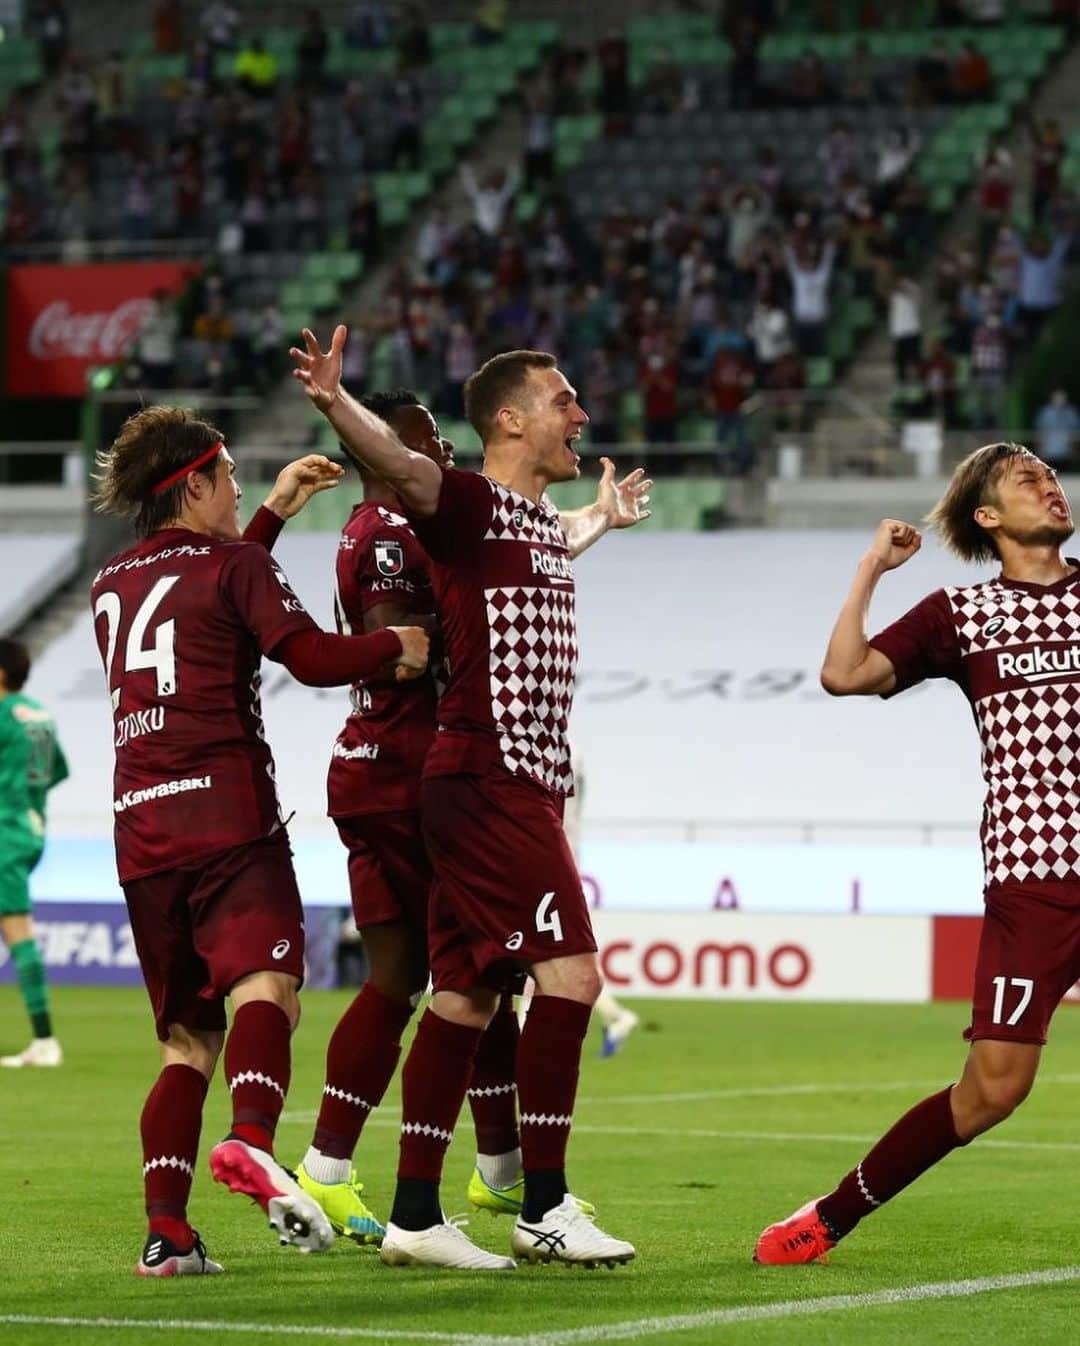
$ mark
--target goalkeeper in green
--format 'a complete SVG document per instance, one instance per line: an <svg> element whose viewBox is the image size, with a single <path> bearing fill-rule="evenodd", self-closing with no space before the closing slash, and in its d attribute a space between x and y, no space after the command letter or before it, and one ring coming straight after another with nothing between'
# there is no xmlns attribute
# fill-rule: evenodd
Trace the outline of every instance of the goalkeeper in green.
<svg viewBox="0 0 1080 1346"><path fill-rule="evenodd" d="M28 877L40 859L45 841L45 804L47 792L68 777L68 767L50 712L22 692L30 667L29 653L20 642L0 638L0 931L14 965L18 986L31 1021L33 1038L29 1046L16 1055L0 1057L0 1067L60 1066L63 1054L53 1032L44 962L33 932Z"/></svg>

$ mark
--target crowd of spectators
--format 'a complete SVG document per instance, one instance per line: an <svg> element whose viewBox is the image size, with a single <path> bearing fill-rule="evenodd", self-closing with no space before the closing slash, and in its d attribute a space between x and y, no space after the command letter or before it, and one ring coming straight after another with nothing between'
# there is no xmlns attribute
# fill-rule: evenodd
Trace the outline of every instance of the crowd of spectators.
<svg viewBox="0 0 1080 1346"><path fill-rule="evenodd" d="M368 179L372 172L419 167L422 124L433 108L424 73L432 55L427 23L419 6L367 0L353 7L345 40L359 47L394 49L393 69L362 79L334 79L325 70L330 38L319 5L301 9L295 32L295 72L285 79L261 32L244 27L234 6L215 0L198 10L177 0L159 0L152 14L149 52L130 47L91 61L72 45L66 0L50 0L37 21L45 77L41 85L17 88L0 107L0 156L4 169L0 200L0 250L59 243L73 259L88 241L118 239L134 245L157 239L203 239L224 252L325 247L331 226L330 177L338 191L344 173L355 186L347 217L348 244L372 256L381 244ZM148 82L146 60L158 57L182 58L182 75ZM319 119L330 131L316 136Z"/></svg>
<svg viewBox="0 0 1080 1346"><path fill-rule="evenodd" d="M547 70L521 87L527 150L520 172L478 180L469 166L462 173L473 216L456 227L442 208L428 214L412 266L399 267L355 357L355 375L374 386L386 381L412 383L430 391L436 408L449 418L460 415L462 373L509 344L538 346L556 352L586 400L594 442L609 442L636 432L657 445L692 436L719 442L726 465L743 472L754 462L747 415L760 407L803 427L810 404L805 391L829 346L827 334L837 293L886 309L894 282L922 254L931 225L926 188L913 170L921 139L898 111L892 128L870 132L838 105L815 147L818 170L813 190L796 184L782 144L764 145L740 172L718 159L702 164L697 190L647 215L620 204L599 218L580 212L553 166L552 143L559 116L591 110L583 89L592 60L599 66L598 103L605 116L605 150L633 132L636 113L669 118L675 136L682 112L707 106L710 95L686 78L663 104L659 80L633 109L620 92L627 59L625 38L611 32L591 51L565 47L552 53ZM514 206L516 189L536 206L524 219Z"/></svg>
<svg viewBox="0 0 1080 1346"><path fill-rule="evenodd" d="M1019 213L1020 170L1001 138L991 142L980 164L977 190L979 225L969 245L943 253L936 267L933 298L941 319L935 331L924 332L923 311L925 298L910 277L899 277L889 296L889 319L898 379L908 411L940 417L946 425L996 429L1005 424L1008 384L1020 358L1031 351L1064 298L1067 266L1080 219L1076 196L1059 181L1064 142L1059 123L1050 119L1032 125L1027 209ZM1016 225L1017 213L1032 221L1027 228Z"/></svg>
<svg viewBox="0 0 1080 1346"><path fill-rule="evenodd" d="M957 361L970 365L980 424L999 418L1011 356L1059 301L1069 227L1057 179L1064 146L1059 128L1045 124L1036 133L1032 212L1038 231L1023 239L1009 222L1014 175L1007 151L995 142L980 169L982 224L976 245L945 260L938 283L948 329L928 343L913 268L924 256L932 222L925 187L913 168L922 143L904 108L983 99L992 93L992 72L976 41L951 50L933 38L922 56L881 64L862 40L841 64L823 63L812 44L783 70L761 69L760 46L776 19L773 4L730 0L719 22L735 53L726 80L713 87L696 70L655 52L643 87L631 90L629 43L620 29L586 49L569 38L519 91L526 132L523 164L511 174L460 173L472 217L460 225L438 204L428 212L413 260L395 269L380 307L349 345L350 376L358 386L417 385L451 418L461 415L461 381L487 355L515 344L556 351L582 392L598 443L638 431L655 444L708 430L735 471L753 466L747 414L760 407L803 426L837 298L866 300L888 316L900 382L917 382L924 405L958 419ZM0 151L7 188L2 243L8 247L55 238L73 258L94 230L94 204L120 163L118 231L133 245L163 236L206 238L223 254L325 248L329 238L328 196L343 169L355 183L342 241L371 260L383 246L375 198L365 175L380 168L417 166L426 112L423 72L433 56L424 11L416 4L361 0L349 9L343 39L357 49L396 51L393 75L335 83L325 70L330 39L318 5L298 10L294 77L282 78L274 53L225 0L201 6L158 0L152 18L152 51L184 58L184 75L155 93L168 115L147 119L134 58L119 52L92 64L71 48L66 0L47 0L38 17L45 87L15 92L0 116ZM817 171L812 189L797 182L784 144L762 144L749 164L703 163L697 190L649 214L620 206L599 219L579 213L554 165L558 118L597 110L609 145L633 135L639 114L668 120L675 137L682 114L729 106L832 108L814 149ZM129 375L170 382L256 385L275 375L282 319L273 303L252 304L213 271L182 315L158 304L140 336ZM472 37L481 46L505 39L507 0L479 0ZM29 131L34 100L50 109L59 130L51 170ZM320 161L312 124L327 103L340 136L334 163ZM939 22L998 22L993 3L937 5ZM877 131L859 112L869 104L896 108L891 127ZM884 21L886 6L865 3L859 19L869 29ZM816 5L820 27L835 26L829 4Z"/></svg>

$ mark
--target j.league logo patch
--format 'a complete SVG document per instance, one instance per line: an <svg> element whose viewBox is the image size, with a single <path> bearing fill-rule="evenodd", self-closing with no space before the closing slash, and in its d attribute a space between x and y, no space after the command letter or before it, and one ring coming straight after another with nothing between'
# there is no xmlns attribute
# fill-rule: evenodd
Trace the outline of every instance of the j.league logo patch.
<svg viewBox="0 0 1080 1346"><path fill-rule="evenodd" d="M375 546L375 559L377 568L380 574L389 577L396 576L402 573L404 566L403 550L400 543L388 541L376 541Z"/></svg>

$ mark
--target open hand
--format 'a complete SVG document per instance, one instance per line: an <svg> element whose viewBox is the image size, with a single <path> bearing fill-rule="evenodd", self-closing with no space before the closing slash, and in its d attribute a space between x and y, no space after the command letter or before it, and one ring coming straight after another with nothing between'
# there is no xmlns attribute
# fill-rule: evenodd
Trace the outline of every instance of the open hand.
<svg viewBox="0 0 1080 1346"><path fill-rule="evenodd" d="M291 348L289 353L294 362L293 374L303 385L306 393L319 410L325 412L332 406L340 391L342 371L342 357L348 329L343 325L338 325L333 332L329 351L322 351L313 333L305 327L302 332L305 349Z"/></svg>
<svg viewBox="0 0 1080 1346"><path fill-rule="evenodd" d="M606 516L611 528L619 529L630 527L650 517L651 511L647 508L652 480L645 478L644 469L636 468L619 482L615 481L615 466L611 458L601 457L603 470L598 489L596 505Z"/></svg>

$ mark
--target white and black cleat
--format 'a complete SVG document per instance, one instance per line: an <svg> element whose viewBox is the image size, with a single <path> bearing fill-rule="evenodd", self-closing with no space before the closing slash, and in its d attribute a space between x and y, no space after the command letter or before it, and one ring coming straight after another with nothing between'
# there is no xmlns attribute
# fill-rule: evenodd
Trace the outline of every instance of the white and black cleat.
<svg viewBox="0 0 1080 1346"><path fill-rule="evenodd" d="M233 1191L249 1196L262 1207L281 1244L296 1246L302 1253L321 1252L331 1247L334 1241L333 1230L322 1208L300 1187L291 1174L268 1153L234 1136L228 1136L211 1150L209 1161L213 1178Z"/></svg>
<svg viewBox="0 0 1080 1346"><path fill-rule="evenodd" d="M222 1265L208 1258L205 1247L199 1235L195 1233L193 1245L187 1252L181 1252L172 1241L162 1235L150 1233L135 1271L137 1275L147 1277L168 1277L194 1275L214 1275L223 1273Z"/></svg>
<svg viewBox="0 0 1080 1346"><path fill-rule="evenodd" d="M511 1250L516 1258L531 1262L558 1262L590 1268L601 1266L613 1267L631 1261L636 1255L632 1244L612 1237L597 1227L594 1219L571 1194L567 1194L559 1205L548 1211L542 1220L530 1222L519 1215L511 1235Z"/></svg>
<svg viewBox="0 0 1080 1346"><path fill-rule="evenodd" d="M431 1266L477 1271L503 1271L516 1269L516 1264L512 1258L491 1253L476 1245L465 1233L458 1223L445 1221L420 1231L406 1230L389 1222L380 1249L381 1260L389 1266Z"/></svg>

